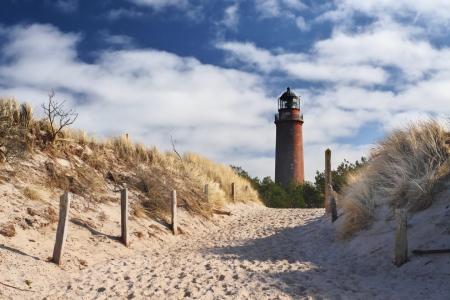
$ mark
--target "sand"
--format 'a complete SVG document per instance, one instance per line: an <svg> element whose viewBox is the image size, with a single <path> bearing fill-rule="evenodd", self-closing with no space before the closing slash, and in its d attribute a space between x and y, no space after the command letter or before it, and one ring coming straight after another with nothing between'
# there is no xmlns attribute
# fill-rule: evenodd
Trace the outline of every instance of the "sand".
<svg viewBox="0 0 450 300"><path fill-rule="evenodd" d="M271 209L254 204L250 206L241 204L228 206L235 215L224 219L220 226L212 225L206 230L180 236L162 244L128 256L91 264L83 270L63 270L51 263L40 261L26 253L11 253L17 260L15 269L11 264L7 272L23 279L35 274L31 288L32 292L22 292L0 285L0 297L8 299L177 299L183 298L202 299L450 299L450 254L429 255L422 257L409 253L411 261L399 268L393 264L394 237L393 220L384 219L374 223L370 230L362 232L349 241L343 242L337 239L335 231L340 222L331 223L330 216L324 216L324 209ZM422 222L436 220L436 215L426 210L422 215L412 216ZM437 243L449 246L448 235L434 237L428 231L429 239L441 239ZM412 237L427 231L415 225L409 229ZM445 217L450 210L439 206L434 209ZM48 264L47 271L38 264ZM26 284L20 282L20 287L29 289ZM4 276L6 270L2 266L1 271Z"/></svg>

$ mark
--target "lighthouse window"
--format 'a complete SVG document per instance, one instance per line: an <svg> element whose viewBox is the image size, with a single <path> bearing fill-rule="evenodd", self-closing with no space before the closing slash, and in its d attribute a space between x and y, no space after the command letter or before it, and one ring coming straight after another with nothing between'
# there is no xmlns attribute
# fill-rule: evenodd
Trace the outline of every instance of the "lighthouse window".
<svg viewBox="0 0 450 300"><path fill-rule="evenodd" d="M291 112L286 112L285 114L286 116L291 114L289 113Z"/></svg>
<svg viewBox="0 0 450 300"><path fill-rule="evenodd" d="M294 169L294 164L292 162L291 166L291 169Z"/></svg>
<svg viewBox="0 0 450 300"><path fill-rule="evenodd" d="M292 127L290 130L290 134L293 134L294 133L294 129Z"/></svg>

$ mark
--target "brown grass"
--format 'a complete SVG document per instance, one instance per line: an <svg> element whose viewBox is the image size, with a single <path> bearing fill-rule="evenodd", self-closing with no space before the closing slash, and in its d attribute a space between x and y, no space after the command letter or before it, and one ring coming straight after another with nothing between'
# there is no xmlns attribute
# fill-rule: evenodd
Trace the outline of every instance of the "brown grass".
<svg viewBox="0 0 450 300"><path fill-rule="evenodd" d="M16 235L16 231L13 223L12 222L8 222L8 223L3 224L0 230L0 234L7 237L12 237Z"/></svg>
<svg viewBox="0 0 450 300"><path fill-rule="evenodd" d="M50 206L48 206L45 211L45 213L44 218L48 220L50 224L52 224L58 222L59 216L58 218L58 213Z"/></svg>
<svg viewBox="0 0 450 300"><path fill-rule="evenodd" d="M24 189L23 195L32 200L42 200L42 196L40 192L39 191L34 189L30 187L28 187Z"/></svg>
<svg viewBox="0 0 450 300"><path fill-rule="evenodd" d="M446 124L438 122L434 117L429 119L410 122L402 127L395 128L386 133L384 137L377 141L374 148L369 152L369 167L349 175L344 192L342 203L345 213L345 221L340 229L341 236L348 237L360 230L366 228L376 206L387 205L391 208L405 208L411 213L426 209L433 204L437 196L444 188L450 177L450 133Z"/></svg>

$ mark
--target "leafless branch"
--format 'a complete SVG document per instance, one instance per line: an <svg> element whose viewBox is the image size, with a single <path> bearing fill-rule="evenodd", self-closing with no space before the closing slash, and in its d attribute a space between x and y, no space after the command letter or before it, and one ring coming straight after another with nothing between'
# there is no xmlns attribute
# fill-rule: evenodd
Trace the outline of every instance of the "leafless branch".
<svg viewBox="0 0 450 300"><path fill-rule="evenodd" d="M181 156L180 155L176 150L175 146L176 142L176 140L174 141L173 142L172 137L170 134L171 140L171 141L173 148L174 152L178 155L180 161L181 160L182 160Z"/></svg>
<svg viewBox="0 0 450 300"><path fill-rule="evenodd" d="M70 125L74 123L78 115L74 109L70 109L69 111L64 111L63 106L66 101L65 99L62 103L58 103L58 101L53 99L56 93L52 90L49 94L49 100L47 104L48 105L42 104L45 114L49 121L50 125L50 141L54 142L58 134L63 128ZM59 125L55 126L56 121L59 117Z"/></svg>

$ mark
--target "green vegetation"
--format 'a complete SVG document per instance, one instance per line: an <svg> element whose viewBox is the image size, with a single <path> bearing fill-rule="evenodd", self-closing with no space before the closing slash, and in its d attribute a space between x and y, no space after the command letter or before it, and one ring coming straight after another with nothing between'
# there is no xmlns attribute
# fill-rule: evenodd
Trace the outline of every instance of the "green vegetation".
<svg viewBox="0 0 450 300"><path fill-rule="evenodd" d="M258 191L260 198L266 206L276 208L288 208L291 206L301 208L315 208L324 207L324 199L325 179L324 172L316 171L315 182L306 181L302 184L297 184L292 180L286 189L277 184L268 176L261 180L257 177L252 178L248 173L240 167L230 165L231 168L239 175L249 181L254 189ZM363 156L360 162L351 163L345 159L335 170L332 170L333 186L333 190L340 193L346 182L346 175L353 173L368 162Z"/></svg>

